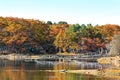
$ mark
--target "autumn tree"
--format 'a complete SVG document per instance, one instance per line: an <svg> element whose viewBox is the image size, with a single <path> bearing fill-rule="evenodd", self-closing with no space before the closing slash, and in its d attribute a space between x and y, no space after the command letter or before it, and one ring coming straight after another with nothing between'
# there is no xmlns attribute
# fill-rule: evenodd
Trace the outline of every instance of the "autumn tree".
<svg viewBox="0 0 120 80"><path fill-rule="evenodd" d="M48 53L54 53L58 52L58 48L59 49L64 52L70 51L76 53L74 52L80 51L78 52L83 51L87 52L92 51L97 51L101 48L106 49L105 45L109 43L112 39L113 36L117 34L120 30L120 26L114 24L98 25L93 26L92 24L86 24L88 25L82 24L83 25L75 24L68 24L68 23L64 21L60 21L57 23L52 23L51 21L45 22L39 20L29 19L18 18L8 17L0 17L0 49L3 50L4 50L3 48L7 49L12 52L27 53L36 53L38 54L47 52Z"/></svg>

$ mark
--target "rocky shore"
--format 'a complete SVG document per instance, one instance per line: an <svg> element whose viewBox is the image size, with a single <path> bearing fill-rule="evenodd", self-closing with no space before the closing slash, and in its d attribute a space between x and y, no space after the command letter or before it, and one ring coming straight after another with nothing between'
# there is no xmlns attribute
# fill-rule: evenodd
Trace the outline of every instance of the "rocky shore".
<svg viewBox="0 0 120 80"><path fill-rule="evenodd" d="M6 55L0 55L0 59L4 59L13 60L18 60L31 59L39 59L41 57L38 55L29 55L17 54L10 54Z"/></svg>
<svg viewBox="0 0 120 80"><path fill-rule="evenodd" d="M100 58L96 61L98 61L98 63L103 64L109 64L113 67L120 68L120 56L116 56L114 57L104 57Z"/></svg>

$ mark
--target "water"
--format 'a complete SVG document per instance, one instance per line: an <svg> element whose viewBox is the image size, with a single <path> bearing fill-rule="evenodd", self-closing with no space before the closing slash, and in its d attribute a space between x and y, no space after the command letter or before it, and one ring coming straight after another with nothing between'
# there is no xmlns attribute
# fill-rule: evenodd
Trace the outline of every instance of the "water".
<svg viewBox="0 0 120 80"><path fill-rule="evenodd" d="M81 74L77 73L73 73L61 72L58 70L65 70L65 69L69 70L73 70L88 69L96 68L100 67L100 65L96 63L92 62L94 63L86 63L85 65L85 62L69 62L65 63L66 62L60 63L58 62L42 61L38 63L26 63L22 61L12 61L4 60L0 60L0 80L114 80L116 79L112 79L98 76L86 75ZM84 65L82 64L84 63Z"/></svg>

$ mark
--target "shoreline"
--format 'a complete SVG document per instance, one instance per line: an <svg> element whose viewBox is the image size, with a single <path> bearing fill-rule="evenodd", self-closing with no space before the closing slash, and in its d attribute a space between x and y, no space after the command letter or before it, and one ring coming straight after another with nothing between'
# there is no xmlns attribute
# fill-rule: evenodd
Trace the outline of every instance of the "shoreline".
<svg viewBox="0 0 120 80"><path fill-rule="evenodd" d="M31 59L35 60L33 59L46 60L50 60L48 61L52 60L50 61L54 60L57 61L66 59L69 60L67 59L72 60L74 60L83 61L81 60L86 61L93 61L94 62L95 61L96 62L98 58L99 57L88 57L87 55L85 56L86 55L82 56L79 54L63 54L49 55L45 54L47 55L28 55L20 54L16 54L12 53L14 54L2 55L0 55L0 59L4 59L13 60L22 60L27 59Z"/></svg>

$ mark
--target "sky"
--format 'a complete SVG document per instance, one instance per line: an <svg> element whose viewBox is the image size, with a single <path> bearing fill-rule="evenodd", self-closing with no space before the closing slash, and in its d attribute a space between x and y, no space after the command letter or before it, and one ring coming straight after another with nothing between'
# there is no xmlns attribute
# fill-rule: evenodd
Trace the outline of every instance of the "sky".
<svg viewBox="0 0 120 80"><path fill-rule="evenodd" d="M69 23L70 24L74 24L78 23L81 24L88 24L90 23L94 25L99 24L99 25L110 24L116 24L120 25L120 0L0 0L0 16L7 17L16 17L23 18L34 19L38 19L42 21L50 21L54 22L65 21Z"/></svg>

